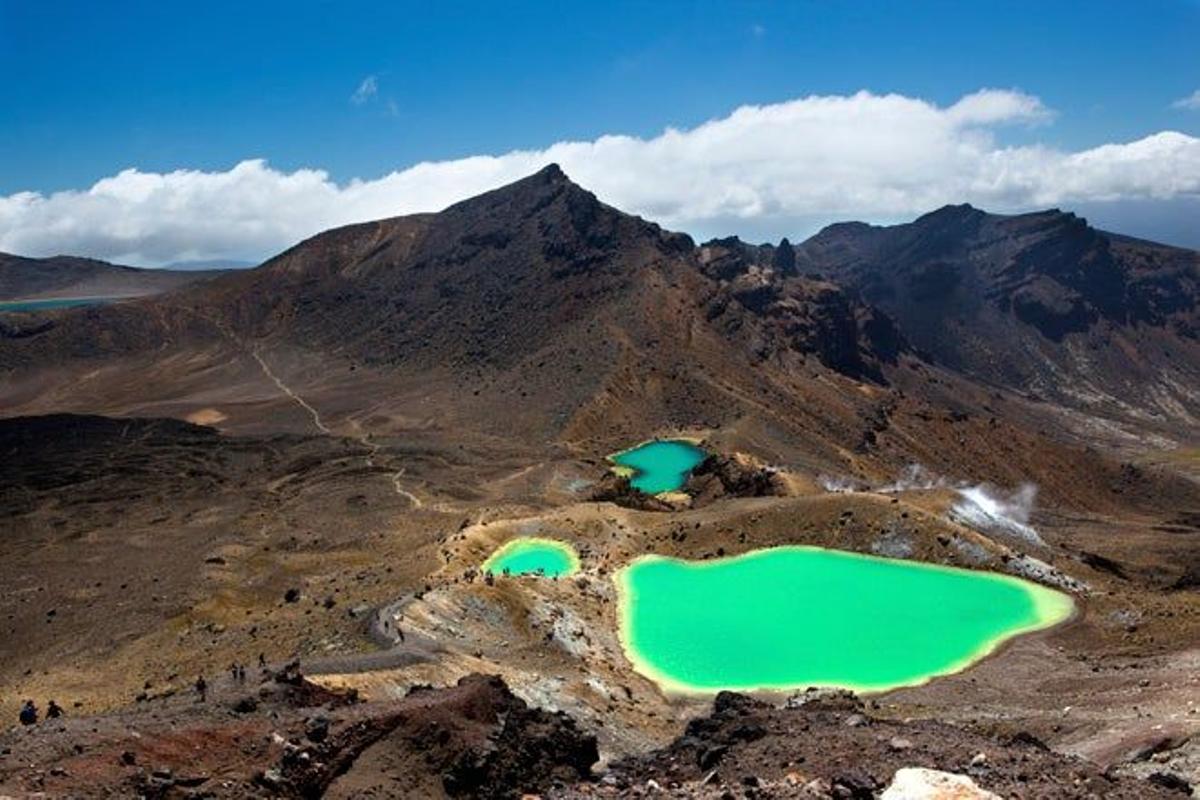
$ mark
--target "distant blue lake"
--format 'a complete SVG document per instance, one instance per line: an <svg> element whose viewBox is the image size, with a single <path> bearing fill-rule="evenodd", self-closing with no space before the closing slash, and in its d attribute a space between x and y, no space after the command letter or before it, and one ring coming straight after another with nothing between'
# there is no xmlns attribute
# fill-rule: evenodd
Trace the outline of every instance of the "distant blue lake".
<svg viewBox="0 0 1200 800"><path fill-rule="evenodd" d="M116 297L80 297L78 298L64 298L4 301L0 301L0 312L32 312L109 303L122 298Z"/></svg>

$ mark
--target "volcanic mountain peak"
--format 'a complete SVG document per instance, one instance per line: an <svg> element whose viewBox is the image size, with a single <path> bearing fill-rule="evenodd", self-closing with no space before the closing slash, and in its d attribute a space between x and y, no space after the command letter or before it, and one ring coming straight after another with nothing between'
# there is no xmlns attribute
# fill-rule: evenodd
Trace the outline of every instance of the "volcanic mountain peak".
<svg viewBox="0 0 1200 800"><path fill-rule="evenodd" d="M550 164L533 175L452 205L438 213L417 214L346 226L319 233L266 262L263 269L274 274L352 278L374 277L386 281L396 279L387 275L409 261L416 270L434 266L449 271L480 258L492 263L498 254L511 251L521 257L510 265L535 269L539 263L557 263L556 271L576 271L621 252L642 247L665 253L689 252L693 246L687 235L664 232L660 227L601 203L593 194L570 180L556 164Z"/></svg>
<svg viewBox="0 0 1200 800"><path fill-rule="evenodd" d="M572 270L617 252L647 246L660 253L689 253L695 245L687 235L665 232L657 225L618 210L599 201L594 194L570 180L557 164L550 164L533 175L451 206L437 216L431 232L429 245L458 251L462 245L503 249L522 237L540 243L541 256L552 262L572 261Z"/></svg>
<svg viewBox="0 0 1200 800"><path fill-rule="evenodd" d="M489 191L458 202L446 208L440 215L448 219L499 216L522 218L534 214L543 209L564 193L584 195L592 201L598 203L594 196L570 180L557 164L550 164L535 173Z"/></svg>
<svg viewBox="0 0 1200 800"><path fill-rule="evenodd" d="M570 179L557 163L549 163L536 172L487 192L466 199L447 207L446 211L498 204L506 204L523 199L536 199L554 195L562 191L573 191L592 195Z"/></svg>
<svg viewBox="0 0 1200 800"><path fill-rule="evenodd" d="M944 224L956 222L960 223L969 220L988 216L987 212L981 210L968 203L948 204L920 216L914 221L913 225L928 224Z"/></svg>

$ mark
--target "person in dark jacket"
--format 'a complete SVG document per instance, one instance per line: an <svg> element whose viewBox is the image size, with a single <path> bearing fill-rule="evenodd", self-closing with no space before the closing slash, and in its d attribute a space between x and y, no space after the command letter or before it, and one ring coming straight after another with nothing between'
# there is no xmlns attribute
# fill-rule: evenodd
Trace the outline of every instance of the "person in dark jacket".
<svg viewBox="0 0 1200 800"><path fill-rule="evenodd" d="M47 708L46 715L47 719L56 719L63 716L63 709L58 705L54 699L50 699Z"/></svg>
<svg viewBox="0 0 1200 800"><path fill-rule="evenodd" d="M19 720L21 724L27 726L36 724L38 721L38 710L33 700L27 699L23 705L19 713Z"/></svg>

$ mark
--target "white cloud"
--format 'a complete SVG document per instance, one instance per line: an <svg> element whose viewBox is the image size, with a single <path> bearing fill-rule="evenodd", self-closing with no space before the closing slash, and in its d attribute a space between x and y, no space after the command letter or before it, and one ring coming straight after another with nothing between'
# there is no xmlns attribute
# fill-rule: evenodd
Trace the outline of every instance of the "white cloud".
<svg viewBox="0 0 1200 800"><path fill-rule="evenodd" d="M1000 211L1088 202L1196 199L1200 194L1200 138L1165 131L1141 139L1071 152L1044 145L1002 146L995 138L1001 125L1044 123L1050 114L1036 98L1016 91L983 90L945 107L902 95L814 96L771 105L741 107L726 116L686 130L670 129L651 139L609 134L592 141L561 142L545 148L419 164L373 179L337 184L322 170L277 171L261 160L247 160L224 172L182 170L164 174L127 169L86 189L45 195L29 192L0 197L0 250L32 255L74 253L139 263L212 258L262 258L328 226L435 209L529 174L550 162L559 162L568 175L607 202L670 227L702 235L772 230L798 237L813 230L813 221L842 218L901 219L950 203L965 202Z"/></svg>
<svg viewBox="0 0 1200 800"><path fill-rule="evenodd" d="M374 98L378 92L378 83L377 76L373 75L367 75L359 85L350 98L350 102L356 105L361 105Z"/></svg>
<svg viewBox="0 0 1200 800"><path fill-rule="evenodd" d="M1172 103L1172 107L1176 109L1187 110L1200 110L1200 88L1188 96L1181 98Z"/></svg>

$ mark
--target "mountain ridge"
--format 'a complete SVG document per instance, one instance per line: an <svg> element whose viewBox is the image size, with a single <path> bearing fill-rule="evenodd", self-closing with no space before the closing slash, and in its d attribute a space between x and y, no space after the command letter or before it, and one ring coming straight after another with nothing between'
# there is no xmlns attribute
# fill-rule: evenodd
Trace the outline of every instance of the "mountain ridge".
<svg viewBox="0 0 1200 800"><path fill-rule="evenodd" d="M917 349L939 363L987 383L1004 385L1073 406L1101 404L1116 413L1130 414L1134 383L1151 390L1150 414L1175 417L1193 424L1200 409L1200 382L1200 253L1113 235L1093 228L1073 213L1054 210L1007 216L989 214L968 206L947 206L903 225L880 227L829 227L797 247L797 259L801 272L828 276L892 316Z"/></svg>
<svg viewBox="0 0 1200 800"><path fill-rule="evenodd" d="M750 245L732 237L702 243L606 205L551 165L523 179L432 213L346 225L308 238L250 270L231 272L171 295L15 322L0 317L0 366L15 378L56 364L115 359L160 359L153 353L263 360L263 352L308 365L296 380L355 385L359 367L381 380L412 384L417 374L452 388L454 402L470 418L475 397L490 390L546 397L536 428L562 432L617 373L633 380L638 360L670 370L673 356L705 365L697 374L741 373L752 386L763 380L791 385L807 357L849 379L887 387L904 359L929 361L973 381L1163 429L1197 419L1200 397L1187 386L1200 367L1195 337L1197 253L1098 233L1074 214L1052 210L1013 216L992 215L966 204L945 206L898 227L839 222L800 244ZM1154 392L1147 409L1132 404L1131 375ZM706 393L722 381L692 376L694 390Z"/></svg>
<svg viewBox="0 0 1200 800"><path fill-rule="evenodd" d="M224 270L189 270L147 269L116 264L92 258L62 255L40 258L33 258L0 252L0 301L113 295L124 296L148 295L181 287L220 275Z"/></svg>

